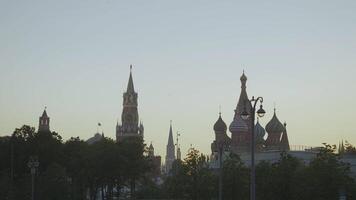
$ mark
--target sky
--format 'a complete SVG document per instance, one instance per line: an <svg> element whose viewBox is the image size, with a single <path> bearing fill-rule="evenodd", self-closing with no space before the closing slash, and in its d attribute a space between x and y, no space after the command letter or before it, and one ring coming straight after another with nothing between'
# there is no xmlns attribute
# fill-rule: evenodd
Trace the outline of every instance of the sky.
<svg viewBox="0 0 356 200"><path fill-rule="evenodd" d="M38 119L46 105L51 121L51 129L59 133L66 140L75 135L86 140L97 132L97 123L101 122L104 135L115 139L115 126L121 115L122 107L122 95L126 88L129 75L129 65L133 64L133 77L136 90L139 96L139 115L145 126L145 141L154 145L156 154L165 156L170 120L172 120L174 133L181 132L180 142L184 155L191 145L207 155L211 152L210 145L214 138L213 125L217 119L220 104L223 120L230 125L240 92L240 77L244 69L248 78L247 85L248 96L264 96L264 107L267 113L260 121L264 127L272 117L275 104L277 115L282 123L286 120L290 144L295 145L319 146L324 142L337 145L342 139L356 145L355 105L356 93L356 1L313 0L287 1L183 1L152 1L88 0L82 1L64 0L60 1L44 0L0 0L0 136L11 134L14 129L25 124L38 127Z"/></svg>

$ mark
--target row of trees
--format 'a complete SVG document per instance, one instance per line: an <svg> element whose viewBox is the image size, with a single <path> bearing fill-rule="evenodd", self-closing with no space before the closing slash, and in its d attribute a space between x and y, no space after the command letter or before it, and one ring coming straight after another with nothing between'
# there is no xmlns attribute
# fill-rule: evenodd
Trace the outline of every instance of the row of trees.
<svg viewBox="0 0 356 200"><path fill-rule="evenodd" d="M40 163L36 176L35 189L36 199L50 200L81 199L88 199L95 200L100 193L102 199L112 199L115 197L135 196L136 184L142 182L144 177L149 177L148 175L152 166L148 157L144 156L145 147L143 143L139 138L131 139L118 143L108 138L104 138L100 141L91 145L78 138L73 138L63 143L61 136L54 132L35 132L35 128L28 126L24 126L15 130L12 136L0 138L0 199L30 199L31 195L31 178L30 171L27 165L30 156L37 155ZM132 194L126 194L124 188Z"/></svg>
<svg viewBox="0 0 356 200"><path fill-rule="evenodd" d="M185 159L176 161L169 176L161 177L164 183L160 183L151 175L152 167L150 158L145 155L145 146L142 140L137 139L129 139L118 143L106 137L98 142L90 145L76 137L64 142L59 134L52 132L35 132L35 128L24 126L15 130L11 137L0 137L0 199L30 199L31 191L31 176L27 163L31 155L37 155L40 163L36 176L36 199L41 200L80 200L85 199L96 200L99 193L102 199L125 199L130 197L138 199L183 199L202 200L217 199L218 193L218 170L209 169L209 158L195 149L190 149ZM286 153L282 153L279 161L274 163L264 162L259 163L256 168L256 178L257 200L319 200L338 199L339 193L345 193L349 199L356 199L356 186L355 181L350 175L350 166L340 161L340 154L336 154L334 146L326 145L308 165ZM229 154L223 164L223 200L249 200L249 170L237 155Z"/></svg>
<svg viewBox="0 0 356 200"><path fill-rule="evenodd" d="M274 163L266 162L259 163L256 168L256 187L257 199L262 200L335 200L339 199L340 194L345 194L348 199L356 199L356 185L355 180L351 177L349 164L341 162L339 154L335 154L336 148L327 144L308 165L300 160L286 153L282 153L279 161ZM173 171L173 175L167 179L162 190L169 197L175 199L217 199L218 193L218 185L217 172L209 170L206 164L207 160L205 156L200 154L196 150L192 149L189 153L186 159L182 162L176 162ZM234 154L230 154L223 164L223 200L245 200L249 199L249 169L242 162L238 156Z"/></svg>

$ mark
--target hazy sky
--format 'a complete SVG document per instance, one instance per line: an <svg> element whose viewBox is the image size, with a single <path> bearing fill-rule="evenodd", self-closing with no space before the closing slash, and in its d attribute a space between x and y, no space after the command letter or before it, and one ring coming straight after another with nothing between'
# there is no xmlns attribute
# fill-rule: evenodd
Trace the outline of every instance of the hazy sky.
<svg viewBox="0 0 356 200"><path fill-rule="evenodd" d="M129 65L133 64L133 75L135 87L139 95L139 115L145 126L145 139L147 143L152 141L157 153L165 156L165 146L168 139L169 121L173 120L174 131L181 131L182 148L184 155L191 144L205 153L210 153L210 145L214 138L213 125L217 119L220 105L225 122L230 125L240 91L240 76L244 68L248 79L248 96L259 95L264 97L267 114L260 122L263 126L272 118L274 101L277 106L277 115L282 122L287 121L290 144L319 145L324 142L337 144L342 138L356 144L355 104L356 96L356 1L313 0L301 1L199 1L125 1L118 0L52 1L48 0L38 1L0 0L0 135L10 134L15 128L25 124L36 126L45 106L51 119L51 129L60 133L66 139L76 135L86 139L94 135L100 121L105 135L115 139L115 125L121 114L122 106L122 94L126 88L129 74Z"/></svg>

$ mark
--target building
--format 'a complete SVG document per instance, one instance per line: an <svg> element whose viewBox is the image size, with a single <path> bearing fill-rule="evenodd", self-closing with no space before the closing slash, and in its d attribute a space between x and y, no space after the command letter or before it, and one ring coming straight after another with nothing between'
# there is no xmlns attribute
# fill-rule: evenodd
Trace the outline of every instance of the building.
<svg viewBox="0 0 356 200"><path fill-rule="evenodd" d="M130 137L139 137L143 138L144 132L144 127L142 123L139 123L138 106L138 96L134 89L134 87L132 75L132 65L130 65L130 72L129 79L126 92L123 95L123 108L121 118L121 123L120 125L118 121L116 127L116 139L117 141L121 141L125 138Z"/></svg>
<svg viewBox="0 0 356 200"><path fill-rule="evenodd" d="M90 145L100 141L104 138L104 133L100 134L98 131L95 135L87 140L85 141Z"/></svg>
<svg viewBox="0 0 356 200"><path fill-rule="evenodd" d="M172 124L171 122L170 125L168 141L166 148L165 166L165 172L168 174L170 171L172 167L172 165L176 158L175 155L175 147L173 139L173 135Z"/></svg>
<svg viewBox="0 0 356 200"><path fill-rule="evenodd" d="M161 175L161 156L156 156L154 153L154 148L152 144L152 142L148 148L148 157L153 167L152 174L153 177L157 177Z"/></svg>
<svg viewBox="0 0 356 200"><path fill-rule="evenodd" d="M47 114L46 110L46 106L42 114L43 115L39 117L39 121L38 132L50 132L50 119Z"/></svg>
<svg viewBox="0 0 356 200"><path fill-rule="evenodd" d="M243 73L240 79L241 83L241 92L235 111L232 122L230 123L229 130L231 134L231 138L227 135L227 125L223 120L220 112L218 119L214 125L215 139L211 145L212 153L216 155L221 150L233 152L237 154L248 153L250 150L250 144L252 132L252 119L250 118L245 120L241 118L241 113L246 110L250 116L252 107L246 91L247 76ZM263 128L258 119L256 124L254 125L255 141L255 148L257 152L262 152L270 150L289 150L289 142L286 127L286 123L282 124L279 120L276 113L276 109L274 109L274 114L271 120L267 124L265 129ZM264 138L267 130L268 135L266 139Z"/></svg>
<svg viewBox="0 0 356 200"><path fill-rule="evenodd" d="M211 147L212 152L210 160L210 167L214 169L219 168L220 159L223 159L231 152L238 154L243 162L248 166L251 164L250 144L252 132L252 119L243 120L240 115L246 109L247 113L251 111L251 106L246 89L247 76L243 73L240 79L241 83L241 91L233 119L229 127L231 138L227 133L227 126L220 113L218 118L213 127L215 134L215 140L212 142ZM266 125L264 129L258 119L254 126L255 148L255 162L258 163L262 161L277 162L280 158L280 154L284 151L308 164L319 152L321 148L301 148L297 150L291 150L287 132L287 123L282 124L278 118L276 113L276 109L274 109L274 113L272 118ZM351 171L356 178L356 159L355 155L345 154L340 160L350 164ZM343 143L339 145L340 152L343 152ZM219 157L220 150L222 153L222 158Z"/></svg>

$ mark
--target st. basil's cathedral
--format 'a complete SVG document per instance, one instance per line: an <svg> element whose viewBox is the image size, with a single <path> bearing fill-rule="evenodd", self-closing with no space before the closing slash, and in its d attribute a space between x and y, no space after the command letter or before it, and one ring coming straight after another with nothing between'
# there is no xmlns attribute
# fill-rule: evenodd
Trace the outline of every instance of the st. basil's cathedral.
<svg viewBox="0 0 356 200"><path fill-rule="evenodd" d="M232 121L228 127L222 118L220 112L218 119L214 125L215 139L211 145L212 155L213 157L217 158L220 147L225 152L232 152L238 154L244 154L250 152L251 147L252 125L252 119L250 118L245 120L241 118L241 113L246 110L251 117L251 114L252 106L247 94L246 88L247 76L243 73L240 79L241 83L241 92ZM257 122L254 126L255 148L256 152L273 151L287 151L290 149L286 127L286 123L282 124L278 118L276 113L276 109L274 109L274 115L264 128L262 126L257 117ZM231 133L231 137L227 133L227 129Z"/></svg>

